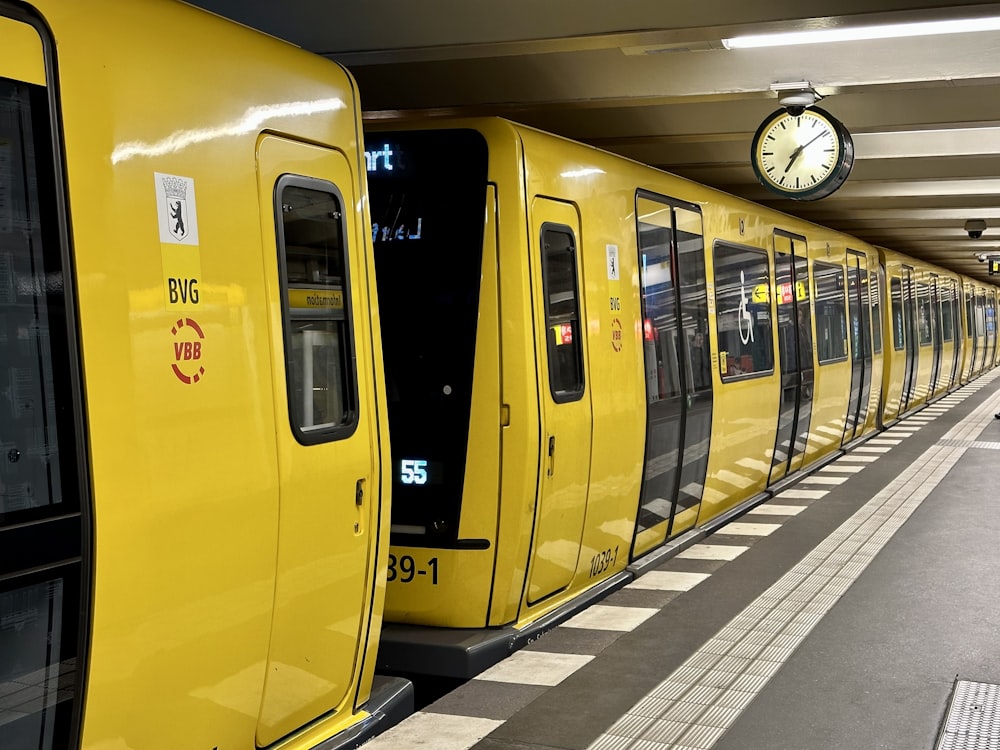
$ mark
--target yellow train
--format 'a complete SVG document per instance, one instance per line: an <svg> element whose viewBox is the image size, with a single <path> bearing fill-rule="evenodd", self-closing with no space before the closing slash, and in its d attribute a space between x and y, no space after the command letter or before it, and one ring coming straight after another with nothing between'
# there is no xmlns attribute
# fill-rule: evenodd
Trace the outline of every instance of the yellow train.
<svg viewBox="0 0 1000 750"><path fill-rule="evenodd" d="M593 149L497 119L441 124L405 132L372 132L364 150L358 94L350 74L328 61L172 0L0 2L0 453L0 748L7 750L115 749L292 750L354 748L413 710L412 685L388 673L474 674L650 565L861 437L996 364L996 289Z"/></svg>
<svg viewBox="0 0 1000 750"><path fill-rule="evenodd" d="M378 659L381 670L470 677L646 569L663 555L712 530L846 447L996 363L996 289L622 158L500 119L485 118L371 127L365 136L392 444L393 499L386 618Z"/></svg>
<svg viewBox="0 0 1000 750"><path fill-rule="evenodd" d="M224 750L352 747L412 710L412 687L405 681L373 677L382 618L389 523L388 445L358 95L352 78L338 65L183 4L163 1L33 0L31 5L0 0L0 466L0 747L9 750L115 749Z"/></svg>

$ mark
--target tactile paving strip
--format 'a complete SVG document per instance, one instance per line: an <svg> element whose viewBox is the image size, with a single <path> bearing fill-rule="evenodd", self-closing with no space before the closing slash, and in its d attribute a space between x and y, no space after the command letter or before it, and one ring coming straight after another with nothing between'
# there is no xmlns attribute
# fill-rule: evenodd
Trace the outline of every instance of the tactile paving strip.
<svg viewBox="0 0 1000 750"><path fill-rule="evenodd" d="M950 447L961 447L1000 450L1000 442L990 441L968 440L943 439L938 443Z"/></svg>
<svg viewBox="0 0 1000 750"><path fill-rule="evenodd" d="M956 687L941 736L935 750L993 750L1000 749L1000 714L997 709L1000 698L1000 685L959 680Z"/></svg>

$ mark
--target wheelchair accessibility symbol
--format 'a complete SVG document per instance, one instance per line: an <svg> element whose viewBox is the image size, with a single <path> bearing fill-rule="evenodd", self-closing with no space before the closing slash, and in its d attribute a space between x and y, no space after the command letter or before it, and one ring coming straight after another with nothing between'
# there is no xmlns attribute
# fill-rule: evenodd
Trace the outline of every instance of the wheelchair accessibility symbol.
<svg viewBox="0 0 1000 750"><path fill-rule="evenodd" d="M753 323L753 318L747 308L748 302L745 287L745 282L744 273L741 269L740 274L741 283L740 286L740 299L738 309L738 319L739 331L741 340L744 345L748 344L754 340ZM744 332L744 323L747 329Z"/></svg>

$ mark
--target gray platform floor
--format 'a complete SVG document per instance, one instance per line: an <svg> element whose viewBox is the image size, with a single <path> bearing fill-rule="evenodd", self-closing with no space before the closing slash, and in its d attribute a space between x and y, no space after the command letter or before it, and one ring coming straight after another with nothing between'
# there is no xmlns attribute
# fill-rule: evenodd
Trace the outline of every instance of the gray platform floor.
<svg viewBox="0 0 1000 750"><path fill-rule="evenodd" d="M674 557L473 680L452 691L366 746L372 750L418 748L441 750L689 750L839 750L843 748L908 750L936 747L957 679L1000 685L1000 419L1000 383L993 372L935 402ZM948 748L1000 748L1000 737L983 737L971 729Z"/></svg>

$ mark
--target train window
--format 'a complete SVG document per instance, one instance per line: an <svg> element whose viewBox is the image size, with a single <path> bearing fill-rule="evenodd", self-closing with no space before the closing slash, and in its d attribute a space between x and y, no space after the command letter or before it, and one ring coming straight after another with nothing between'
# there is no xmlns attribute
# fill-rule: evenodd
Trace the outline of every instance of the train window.
<svg viewBox="0 0 1000 750"><path fill-rule="evenodd" d="M975 338L975 324L974 311L973 294L968 288L965 292L965 299L966 313L967 329L966 334L967 338Z"/></svg>
<svg viewBox="0 0 1000 750"><path fill-rule="evenodd" d="M918 305L918 312L917 317L919 344L923 346L931 344L933 339L933 330L935 323L929 285L922 283L917 283Z"/></svg>
<svg viewBox="0 0 1000 750"><path fill-rule="evenodd" d="M942 331L942 341L952 341L954 334L953 307L954 299L954 288L953 284L949 282L944 283L940 304Z"/></svg>
<svg viewBox="0 0 1000 750"><path fill-rule="evenodd" d="M716 322L719 345L720 374L725 381L734 377L772 372L774 365L771 308L771 279L767 254L759 250L717 242L713 252L716 295Z"/></svg>
<svg viewBox="0 0 1000 750"><path fill-rule="evenodd" d="M893 277L890 281L893 343L894 350L899 351L903 350L905 345L904 328L904 317L902 295L902 280L898 277Z"/></svg>
<svg viewBox="0 0 1000 750"><path fill-rule="evenodd" d="M0 77L0 360L3 364L3 386L0 390L0 444L4 459L0 474L0 746L6 750L55 750L79 745L71 739L78 684L78 637L88 618L79 598L85 575L81 552L83 480L80 476L78 406L71 296L73 284L66 278L59 211L58 163L54 158L49 92L43 87Z"/></svg>
<svg viewBox="0 0 1000 750"><path fill-rule="evenodd" d="M815 299L816 344L819 362L822 364L847 359L847 314L844 296L844 269L840 266L817 262L813 265L816 290Z"/></svg>
<svg viewBox="0 0 1000 750"><path fill-rule="evenodd" d="M863 360L865 353L865 335L868 324L867 311L867 302L863 300L863 295L867 293L867 288L861 284L861 277L860 269L855 265L857 256L849 255L849 265L847 269L848 293L848 303L847 308L850 322L849 329L851 340L851 358L855 361Z"/></svg>
<svg viewBox="0 0 1000 750"><path fill-rule="evenodd" d="M287 176L280 179L277 192L280 215L278 244L284 290L285 320L285 349L290 423L299 442L310 444L341 438L354 432L358 413L351 329L347 255L344 243L342 201L333 185L310 179Z"/></svg>
<svg viewBox="0 0 1000 750"><path fill-rule="evenodd" d="M574 235L569 227L547 224L542 227L543 271L550 390L556 403L578 400L582 395L584 386L578 293L576 247Z"/></svg>
<svg viewBox="0 0 1000 750"><path fill-rule="evenodd" d="M869 292L871 304L872 318L872 336L873 350L876 354L882 352L882 327L883 321L881 303L881 290L882 276L881 271L869 271Z"/></svg>
<svg viewBox="0 0 1000 750"><path fill-rule="evenodd" d="M671 248L673 241L673 211L670 205L639 197L637 201L638 221L638 242L640 253L640 277L643 311L643 330L647 401L652 403L679 396L682 392L678 317Z"/></svg>

